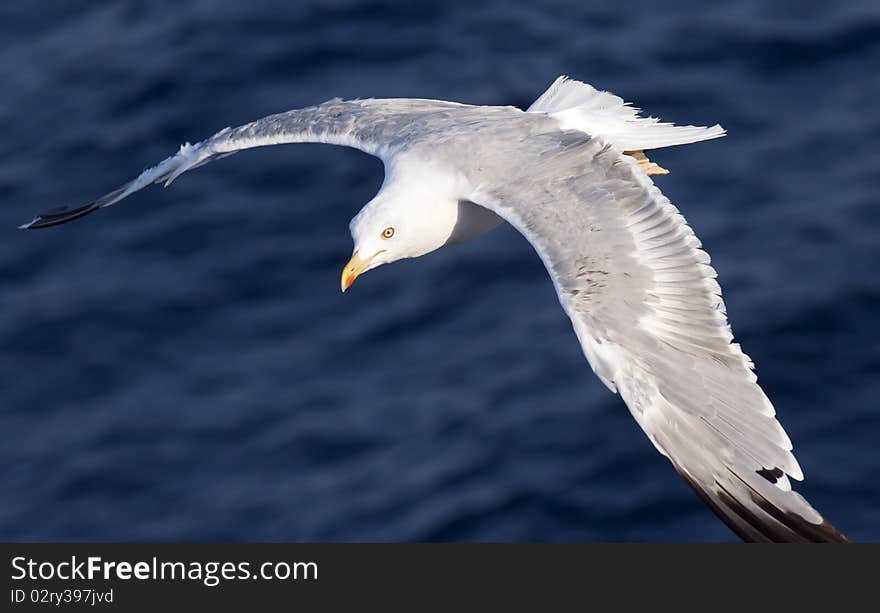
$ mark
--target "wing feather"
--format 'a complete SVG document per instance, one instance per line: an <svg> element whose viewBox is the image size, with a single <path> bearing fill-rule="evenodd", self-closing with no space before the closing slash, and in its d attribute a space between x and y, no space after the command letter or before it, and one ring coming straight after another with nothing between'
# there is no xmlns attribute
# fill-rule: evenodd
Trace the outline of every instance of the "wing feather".
<svg viewBox="0 0 880 613"><path fill-rule="evenodd" d="M610 389L618 391L653 444L724 521L744 539L759 541L841 541L846 539L791 487L789 477L800 481L804 476L792 452L791 441L776 418L773 406L757 383L751 360L732 339L716 275L707 254L679 211L665 198L633 160L597 139L584 138L579 144L568 143L555 149L548 143L536 144L530 160L517 159L517 167L530 167L507 181L482 186L472 199L506 219L528 238L544 262L591 366Z"/></svg>
<svg viewBox="0 0 880 613"><path fill-rule="evenodd" d="M151 184L162 183L167 187L182 173L246 149L271 145L310 142L333 144L356 148L378 157L387 163L397 148L405 144L408 138L414 138L425 124L415 119L466 106L451 102L411 99L377 99L346 101L335 99L316 106L275 114L235 128L225 128L209 138L196 144L185 143L176 154L145 170L133 180L89 203L78 207L61 207L43 213L19 228L26 229L44 228L75 220L102 208L112 205Z"/></svg>

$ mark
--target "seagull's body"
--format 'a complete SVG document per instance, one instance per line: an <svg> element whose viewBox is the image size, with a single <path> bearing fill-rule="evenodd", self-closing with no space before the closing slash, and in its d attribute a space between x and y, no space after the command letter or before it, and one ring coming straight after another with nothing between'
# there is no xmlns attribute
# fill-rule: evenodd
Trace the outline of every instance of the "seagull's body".
<svg viewBox="0 0 880 613"><path fill-rule="evenodd" d="M562 77L525 112L513 107L474 106L442 101L405 99L335 101L275 115L218 134L196 145L184 145L179 152L113 192L83 207L50 211L23 227L34 228L63 223L112 204L154 182L170 183L182 172L243 149L281 143L318 142L355 147L383 159L386 176L380 191L350 223L356 249L342 276L343 291L364 271L403 258L420 256L454 242L472 239L506 220L529 240L544 262L592 369L610 390L619 393L653 444L727 524L744 539L756 541L842 541L846 539L792 488L789 478L803 479L789 439L776 418L774 408L757 383L752 362L732 340L714 270L689 225L647 175L666 172L645 158L643 151L724 136L722 128L679 127L644 118L614 95Z"/></svg>

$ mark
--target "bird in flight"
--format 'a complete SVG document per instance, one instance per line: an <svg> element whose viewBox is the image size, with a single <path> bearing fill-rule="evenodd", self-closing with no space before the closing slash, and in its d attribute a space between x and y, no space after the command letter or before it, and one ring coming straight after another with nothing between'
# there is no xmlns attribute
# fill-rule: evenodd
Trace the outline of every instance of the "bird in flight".
<svg viewBox="0 0 880 613"><path fill-rule="evenodd" d="M644 116L615 95L562 76L525 111L509 106L475 106L446 101L415 99L332 100L316 106L284 112L221 131L200 143L183 145L178 152L126 184L84 206L49 210L21 228L43 228L67 222L114 204L154 182L168 185L184 172L245 149L285 143L312 142L351 146L382 159L386 177L379 191L350 222L355 251L340 275L343 292L366 271L405 258L413 258L481 235L504 221L526 236L542 260L591 367L602 382L621 397L654 446L730 528L747 541L847 541L790 484L804 476L771 403L757 383L753 363L733 339L716 274L692 229L649 177L667 171L649 160L644 151L722 137L722 127L677 126Z"/></svg>

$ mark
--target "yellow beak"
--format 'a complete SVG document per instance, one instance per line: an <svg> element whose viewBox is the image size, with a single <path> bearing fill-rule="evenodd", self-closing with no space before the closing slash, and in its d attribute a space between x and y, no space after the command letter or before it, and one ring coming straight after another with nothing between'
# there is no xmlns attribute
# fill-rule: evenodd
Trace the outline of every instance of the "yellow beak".
<svg viewBox="0 0 880 613"><path fill-rule="evenodd" d="M350 260L343 269L341 277L341 289L343 293L353 284L357 277L367 269L375 255L366 260L361 259L359 253L355 251Z"/></svg>

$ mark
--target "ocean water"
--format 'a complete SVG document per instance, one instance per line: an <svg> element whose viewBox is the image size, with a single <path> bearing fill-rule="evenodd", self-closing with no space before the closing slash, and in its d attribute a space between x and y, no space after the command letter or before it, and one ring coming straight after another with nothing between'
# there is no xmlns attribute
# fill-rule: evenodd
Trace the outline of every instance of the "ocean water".
<svg viewBox="0 0 880 613"><path fill-rule="evenodd" d="M419 97L526 106L562 73L620 94L653 115L681 123L722 124L730 131L725 139L658 152L655 159L673 172L656 182L683 212L714 259L735 334L754 361L807 476L799 491L854 540L880 540L880 146L880 5L875 1L782 3L749 0L714 8L705 3L445 2L134 2L73 1L5 4L0 9L0 202L0 540L459 541L736 541L653 448L620 401L593 377L536 254L516 232L505 226L472 243L373 271L341 296L337 278L352 249L347 223L383 181L381 163L357 151L318 145L275 147L243 153L185 175L168 190L153 188L79 223L34 233L15 230L38 210L92 200L176 150L225 126L336 97Z"/></svg>

